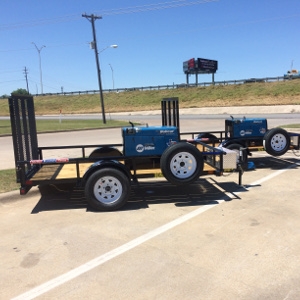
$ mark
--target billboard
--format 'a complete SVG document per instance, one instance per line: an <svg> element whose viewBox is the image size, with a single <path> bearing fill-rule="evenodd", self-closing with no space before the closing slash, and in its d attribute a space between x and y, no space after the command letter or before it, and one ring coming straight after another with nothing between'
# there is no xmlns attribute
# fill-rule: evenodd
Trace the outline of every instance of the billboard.
<svg viewBox="0 0 300 300"><path fill-rule="evenodd" d="M211 60L199 58L197 59L198 65L198 69L199 73L203 72L204 73L215 73L217 71L218 67L218 61L214 60Z"/></svg>
<svg viewBox="0 0 300 300"><path fill-rule="evenodd" d="M197 67L197 60L193 58L192 59L188 59L190 60L184 62L183 65L183 69L185 73L187 72L194 71Z"/></svg>
<svg viewBox="0 0 300 300"><path fill-rule="evenodd" d="M194 59L196 58L192 58L187 61L183 62L183 69L184 73L188 74L209 73L214 73L217 71L218 67L218 61L214 60L210 60L201 58Z"/></svg>

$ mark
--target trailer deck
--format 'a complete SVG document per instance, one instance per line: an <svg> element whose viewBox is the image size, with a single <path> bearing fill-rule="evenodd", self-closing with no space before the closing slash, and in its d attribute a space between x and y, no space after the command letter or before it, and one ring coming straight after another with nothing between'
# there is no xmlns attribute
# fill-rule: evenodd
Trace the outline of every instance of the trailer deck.
<svg viewBox="0 0 300 300"><path fill-rule="evenodd" d="M79 178L82 178L86 172L92 165L94 163L88 162L78 163L74 163L49 165L43 165L35 174L30 180L33 183L44 182L49 181L53 182L61 180L74 180L78 179L77 168L79 165ZM160 168L156 168L154 169L142 169L136 170L136 176L143 175L155 176L162 173ZM216 172L216 168L215 168L205 162L203 172L207 174L213 174ZM134 169L130 172L134 175Z"/></svg>

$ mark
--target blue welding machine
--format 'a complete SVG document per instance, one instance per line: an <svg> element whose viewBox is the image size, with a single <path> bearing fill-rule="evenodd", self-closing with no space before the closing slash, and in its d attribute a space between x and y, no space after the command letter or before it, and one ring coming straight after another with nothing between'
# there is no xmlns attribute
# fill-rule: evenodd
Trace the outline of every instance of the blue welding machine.
<svg viewBox="0 0 300 300"><path fill-rule="evenodd" d="M225 122L225 129L226 137L229 138L240 138L259 137L263 137L265 134L267 130L267 120L263 118L243 118L239 119L237 118L234 118L230 119L226 119Z"/></svg>
<svg viewBox="0 0 300 300"><path fill-rule="evenodd" d="M179 132L177 127L173 126L161 126L137 127L131 126L133 127L126 127L122 128L122 134L124 147L123 151L125 156L151 156L162 155L166 148L171 145L179 141Z"/></svg>

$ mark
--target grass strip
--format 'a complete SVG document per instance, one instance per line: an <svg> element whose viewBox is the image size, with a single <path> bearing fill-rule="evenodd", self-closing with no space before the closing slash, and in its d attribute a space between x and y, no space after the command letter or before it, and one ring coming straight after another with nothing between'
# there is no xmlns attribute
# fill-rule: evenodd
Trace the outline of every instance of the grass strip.
<svg viewBox="0 0 300 300"><path fill-rule="evenodd" d="M16 173L15 169L8 169L6 170L0 170L0 179L1 177L0 184L0 193L3 193L19 189L19 185L20 184L16 183Z"/></svg>
<svg viewBox="0 0 300 300"><path fill-rule="evenodd" d="M112 127L116 127L127 126L128 122L124 121L108 120L106 124L103 124L102 120L62 120L61 122L58 120L36 120L37 131L40 133L45 132L67 131L76 130L99 129ZM11 127L10 120L0 120L0 135L4 135L11 134Z"/></svg>
<svg viewBox="0 0 300 300"><path fill-rule="evenodd" d="M104 98L106 114L117 112L125 112L146 110L147 111L160 109L160 103L163 98L178 97L180 108L211 107L234 106L289 105L300 105L300 79L284 81L259 83L239 84L193 87L185 88L153 90L114 92L104 93ZM59 114L61 110L62 114L78 114L95 113L100 114L99 94L82 94L78 95L56 95L34 96L35 115ZM7 99L0 99L0 111L2 116L9 116L9 109Z"/></svg>

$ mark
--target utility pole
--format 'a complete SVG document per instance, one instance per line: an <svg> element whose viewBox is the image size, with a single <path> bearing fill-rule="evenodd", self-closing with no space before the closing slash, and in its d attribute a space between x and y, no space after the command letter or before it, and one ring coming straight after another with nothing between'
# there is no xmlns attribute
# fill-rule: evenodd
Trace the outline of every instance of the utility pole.
<svg viewBox="0 0 300 300"><path fill-rule="evenodd" d="M84 17L89 21L90 21L92 25L93 39L93 47L95 51L95 56L97 69L98 79L99 90L100 94L100 98L102 114L103 123L106 124L105 110L104 105L103 93L102 89L101 74L100 65L99 61L97 44L95 28L95 20L99 19L103 19L102 18L101 16L97 16L93 14L89 15L85 14L82 14L82 17Z"/></svg>
<svg viewBox="0 0 300 300"><path fill-rule="evenodd" d="M29 93L28 80L28 76L27 78L28 72L28 70L25 66L24 68L24 72L26 81L27 89L28 94Z"/></svg>

